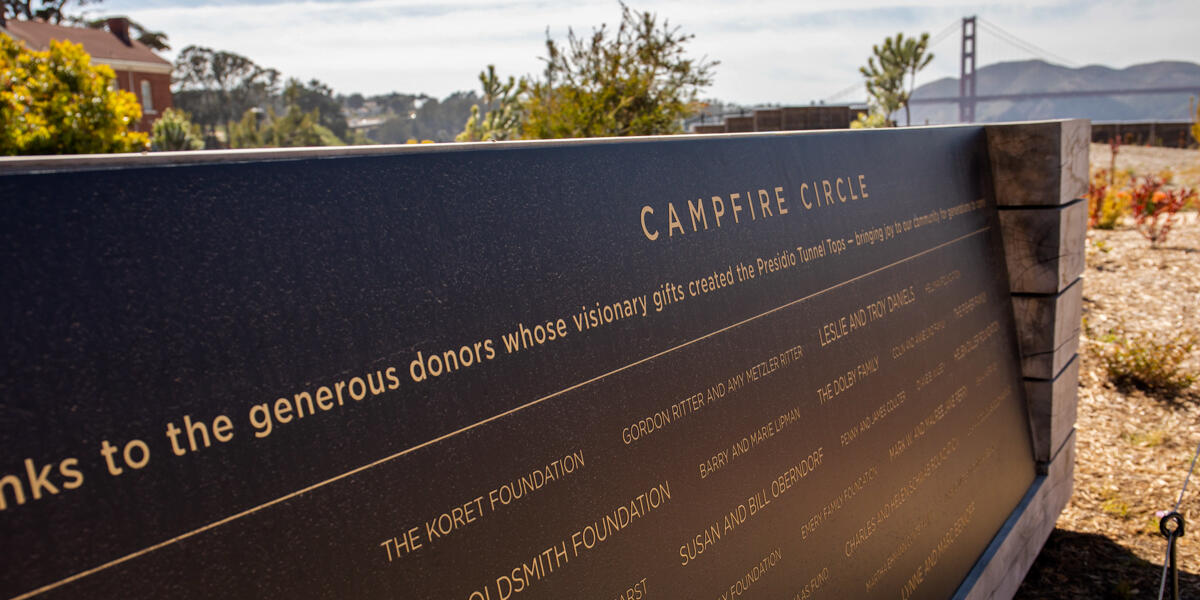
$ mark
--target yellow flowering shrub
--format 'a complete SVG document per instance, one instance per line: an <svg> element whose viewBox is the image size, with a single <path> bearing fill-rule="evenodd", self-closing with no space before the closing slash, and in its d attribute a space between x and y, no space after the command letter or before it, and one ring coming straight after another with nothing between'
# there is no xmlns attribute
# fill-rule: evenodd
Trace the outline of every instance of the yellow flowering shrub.
<svg viewBox="0 0 1200 600"><path fill-rule="evenodd" d="M115 89L113 71L107 65L92 65L90 57L79 44L52 41L49 51L33 51L4 34L0 34L0 155L75 154L145 151L148 141L147 134L130 130L141 117L141 109L133 93Z"/></svg>

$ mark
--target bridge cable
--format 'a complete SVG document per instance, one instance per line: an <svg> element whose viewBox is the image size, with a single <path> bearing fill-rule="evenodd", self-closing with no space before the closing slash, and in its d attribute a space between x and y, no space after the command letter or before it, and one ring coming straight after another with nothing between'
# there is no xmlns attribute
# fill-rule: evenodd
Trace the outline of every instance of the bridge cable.
<svg viewBox="0 0 1200 600"><path fill-rule="evenodd" d="M931 48L935 46L942 41L947 38L950 34L959 29L960 25L959 21L952 22L937 34L931 38L928 47Z"/></svg>
<svg viewBox="0 0 1200 600"><path fill-rule="evenodd" d="M998 39L1048 62L1056 62L1072 68L1078 67L1078 63L1037 46L1018 37L1001 28L992 22L979 18L978 21L986 31L996 36Z"/></svg>
<svg viewBox="0 0 1200 600"><path fill-rule="evenodd" d="M830 103L858 90L864 87L865 84L860 81L840 90L822 100L827 103Z"/></svg>

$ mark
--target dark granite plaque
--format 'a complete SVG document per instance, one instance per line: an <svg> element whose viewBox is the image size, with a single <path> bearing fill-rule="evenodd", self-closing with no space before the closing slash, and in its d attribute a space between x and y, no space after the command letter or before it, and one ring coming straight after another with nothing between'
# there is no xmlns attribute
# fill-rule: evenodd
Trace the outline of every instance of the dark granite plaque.
<svg viewBox="0 0 1200 600"><path fill-rule="evenodd" d="M210 598L214 597L536 599L948 597L954 591L1035 478L1028 425L981 128L960 127L879 132L401 149L324 157L285 154L169 166L136 157L74 170L9 162L0 176L4 351L0 384L0 533L5 559L0 594L21 598Z"/></svg>

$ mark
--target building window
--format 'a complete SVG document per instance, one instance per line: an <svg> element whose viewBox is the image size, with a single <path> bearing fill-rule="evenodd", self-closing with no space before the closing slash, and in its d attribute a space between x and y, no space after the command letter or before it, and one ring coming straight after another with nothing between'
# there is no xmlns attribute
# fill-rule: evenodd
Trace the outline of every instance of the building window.
<svg viewBox="0 0 1200 600"><path fill-rule="evenodd" d="M141 99L143 112L147 114L154 114L154 109L151 84L148 80L141 80Z"/></svg>

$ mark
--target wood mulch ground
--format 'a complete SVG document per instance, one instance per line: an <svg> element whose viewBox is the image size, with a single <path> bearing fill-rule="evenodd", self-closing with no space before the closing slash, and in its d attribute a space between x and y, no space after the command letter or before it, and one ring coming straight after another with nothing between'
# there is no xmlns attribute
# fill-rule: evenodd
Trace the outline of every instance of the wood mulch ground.
<svg viewBox="0 0 1200 600"><path fill-rule="evenodd" d="M1165 340L1186 333L1200 338L1200 222L1194 209L1182 217L1165 244L1155 250L1129 223L1112 231L1093 230L1088 232L1084 296L1074 493L1056 528L1017 593L1017 598L1157 598L1166 544L1158 529L1156 512L1173 508L1200 438L1200 382L1170 399L1134 389L1119 389L1109 379L1100 356L1106 335L1116 328ZM1118 155L1118 168L1144 173L1172 169L1178 185L1200 188L1200 151L1123 146ZM1179 542L1180 585L1182 598L1200 598L1200 475L1194 474L1179 510L1187 519L1188 532ZM1092 145L1092 168L1109 166L1107 145ZM1194 350L1184 366L1192 373L1200 374L1200 350Z"/></svg>

